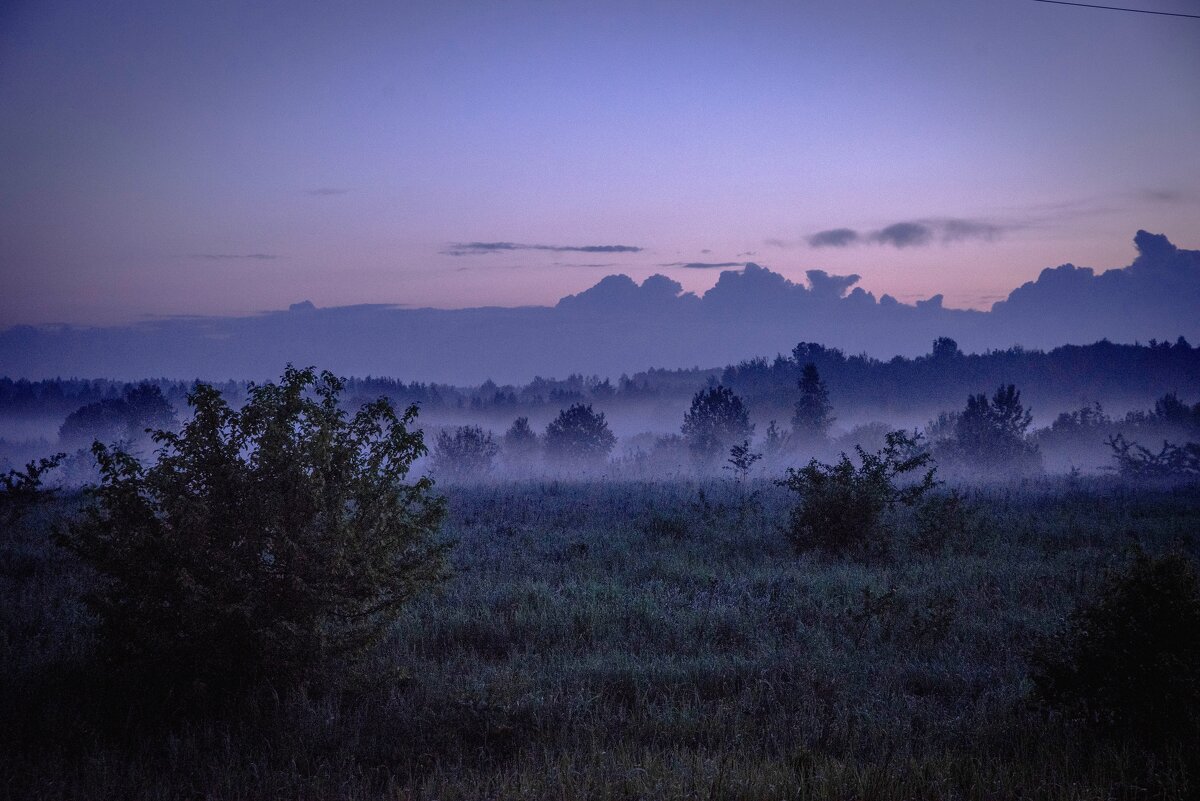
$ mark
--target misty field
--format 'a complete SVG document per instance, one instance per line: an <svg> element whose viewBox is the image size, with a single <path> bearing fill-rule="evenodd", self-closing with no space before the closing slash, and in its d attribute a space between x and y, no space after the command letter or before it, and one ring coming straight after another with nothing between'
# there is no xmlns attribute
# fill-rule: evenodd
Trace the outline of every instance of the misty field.
<svg viewBox="0 0 1200 801"><path fill-rule="evenodd" d="M1127 564L1135 545L1154 555L1179 549L1196 557L1200 491L1193 487L1133 488L1108 479L1054 480L965 491L962 513L932 524L903 516L890 535L888 552L865 560L795 551L782 532L792 497L773 484L714 479L700 482L533 482L441 486L451 510L443 534L454 541L451 578L410 604L377 657L375 679L336 692L280 695L264 690L197 715L141 706L136 692L91 669L92 627L76 598L89 582L76 563L48 543L51 522L79 504L68 496L10 526L0 545L0 720L0 785L6 798L360 799L365 798L992 799L1190 798L1197 794L1195 756L1181 740L1151 743L1065 719L1031 702L1029 653L1095 590L1105 570Z"/></svg>

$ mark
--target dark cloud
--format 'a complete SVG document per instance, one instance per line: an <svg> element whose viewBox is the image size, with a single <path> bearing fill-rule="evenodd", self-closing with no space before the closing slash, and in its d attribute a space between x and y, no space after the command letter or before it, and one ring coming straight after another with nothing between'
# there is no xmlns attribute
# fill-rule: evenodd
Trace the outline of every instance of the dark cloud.
<svg viewBox="0 0 1200 801"><path fill-rule="evenodd" d="M345 194L350 191L344 188L328 187L317 187L307 190L306 189L306 194L317 196L333 196Z"/></svg>
<svg viewBox="0 0 1200 801"><path fill-rule="evenodd" d="M826 247L843 247L857 243L860 237L857 231L847 228L837 228L818 232L808 237L807 241L810 246L815 248Z"/></svg>
<svg viewBox="0 0 1200 801"><path fill-rule="evenodd" d="M233 260L272 260L280 258L278 254L260 253L238 254L216 253L200 253L196 254L191 254L190 258L196 259L216 261Z"/></svg>
<svg viewBox="0 0 1200 801"><path fill-rule="evenodd" d="M558 252L607 253L636 253L644 251L642 247L623 245L602 245L564 246L540 244L523 244L508 242L469 242L467 243L453 243L443 253L444 255L459 256L526 250Z"/></svg>
<svg viewBox="0 0 1200 801"><path fill-rule="evenodd" d="M927 245L933 240L933 232L929 226L920 223L908 222L902 222L890 225L870 235L871 241L881 244L885 244L900 248Z"/></svg>
<svg viewBox="0 0 1200 801"><path fill-rule="evenodd" d="M974 239L990 241L1000 236L1006 229L1002 226L984 221L965 219L950 218L934 222L940 227L942 242L950 242Z"/></svg>
<svg viewBox="0 0 1200 801"><path fill-rule="evenodd" d="M711 254L713 252L709 249L702 249L700 252L705 255Z"/></svg>
<svg viewBox="0 0 1200 801"><path fill-rule="evenodd" d="M813 248L832 247L845 247L865 243L871 243L902 248L927 246L935 242L948 243L972 240L991 241L1016 226L1001 224L984 220L948 217L944 218L931 218L894 223L876 231L864 234L850 228L837 228L820 231L806 238L807 243Z"/></svg>
<svg viewBox="0 0 1200 801"><path fill-rule="evenodd" d="M674 262L660 264L657 266L666 267L678 267L690 269L708 269L729 268L733 267L740 268L745 266L745 262L721 262L717 263L701 262Z"/></svg>
<svg viewBox="0 0 1200 801"><path fill-rule="evenodd" d="M1193 203L1200 200L1200 194L1182 190L1166 188L1144 189L1140 194L1143 199L1151 202L1169 204Z"/></svg>

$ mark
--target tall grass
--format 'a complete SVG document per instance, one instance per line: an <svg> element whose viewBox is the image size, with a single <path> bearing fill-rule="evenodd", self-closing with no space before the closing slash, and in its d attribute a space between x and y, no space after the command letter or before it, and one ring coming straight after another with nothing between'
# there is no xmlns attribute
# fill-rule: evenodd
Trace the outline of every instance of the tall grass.
<svg viewBox="0 0 1200 801"><path fill-rule="evenodd" d="M518 483L451 487L448 535L456 539L453 579L410 605L377 658L396 670L391 680L326 697L276 696L268 691L202 717L151 716L104 700L109 687L90 667L89 625L74 599L88 579L45 539L54 510L7 531L0 546L0 719L0 791L9 798L429 799L554 798L802 799L1187 798L1197 794L1194 759L1181 743L1149 752L1137 744L1076 728L1029 704L1028 645L1057 625L1136 541L1152 553L1182 544L1196 555L1200 494L1195 488L1135 490L1102 479L965 491L966 523L929 549L902 525L889 557L864 561L794 551L782 532L791 499L781 487L714 482Z"/></svg>

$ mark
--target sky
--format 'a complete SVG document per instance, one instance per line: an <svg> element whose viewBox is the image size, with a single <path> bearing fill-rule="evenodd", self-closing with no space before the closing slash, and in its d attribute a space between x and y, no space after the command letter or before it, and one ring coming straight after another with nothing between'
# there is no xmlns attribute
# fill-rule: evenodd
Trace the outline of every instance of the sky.
<svg viewBox="0 0 1200 801"><path fill-rule="evenodd" d="M162 316L248 314L310 300L319 307L374 303L447 308L551 304L616 272L639 280L660 272L701 293L725 270L752 260L801 283L807 269L859 274L862 288L909 302L942 292L947 307L986 308L1049 266L1070 262L1103 270L1129 264L1136 229L1165 233L1182 248L1200 248L1200 20L1089 9L1022 0L737 3L403 2L10 2L0 14L0 324L120 324ZM1200 14L1200 0L1137 0L1138 8Z"/></svg>

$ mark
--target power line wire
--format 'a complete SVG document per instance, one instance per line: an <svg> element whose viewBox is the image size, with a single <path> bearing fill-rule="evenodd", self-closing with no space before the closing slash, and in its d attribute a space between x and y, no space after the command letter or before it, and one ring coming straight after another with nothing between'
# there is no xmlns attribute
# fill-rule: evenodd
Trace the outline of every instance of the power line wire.
<svg viewBox="0 0 1200 801"><path fill-rule="evenodd" d="M1119 7L1073 2L1068 2L1065 0L1035 0L1035 2L1039 2L1098 9L1168 16L1196 19L1200 19L1200 15L1189 14L1141 9Z"/></svg>

